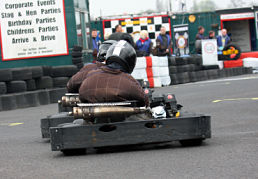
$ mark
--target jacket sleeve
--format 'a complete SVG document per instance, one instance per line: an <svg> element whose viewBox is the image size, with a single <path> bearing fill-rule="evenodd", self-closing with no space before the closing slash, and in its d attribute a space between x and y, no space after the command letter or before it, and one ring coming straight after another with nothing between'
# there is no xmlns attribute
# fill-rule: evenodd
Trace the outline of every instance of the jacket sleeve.
<svg viewBox="0 0 258 179"><path fill-rule="evenodd" d="M147 94L146 96L142 88L139 84L135 79L132 79L131 86L131 96L132 96L131 98L140 102L141 104L141 105L145 106L149 106L149 100Z"/></svg>
<svg viewBox="0 0 258 179"><path fill-rule="evenodd" d="M83 72L79 72L77 73L73 76L72 77L68 82L67 85L67 89L68 93L78 93L79 91L79 89L83 79Z"/></svg>

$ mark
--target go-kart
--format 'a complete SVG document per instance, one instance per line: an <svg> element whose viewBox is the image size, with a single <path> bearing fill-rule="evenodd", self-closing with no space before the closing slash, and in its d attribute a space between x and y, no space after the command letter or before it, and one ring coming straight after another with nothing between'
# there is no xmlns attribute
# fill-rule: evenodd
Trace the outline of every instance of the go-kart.
<svg viewBox="0 0 258 179"><path fill-rule="evenodd" d="M163 95L152 97L150 103L150 107L139 106L138 101L130 101L107 103L77 103L71 112L68 112L67 116L71 116L74 118L74 122L60 124L55 127L50 127L50 141L52 151L62 151L63 153L68 155L77 152L84 152L89 148L96 148L116 146L142 144L157 143L161 143L173 141L178 141L184 146L201 145L204 140L211 137L210 116L190 113L185 113L181 112L181 105L177 104L176 97L172 94L163 94Z"/></svg>
<svg viewBox="0 0 258 179"><path fill-rule="evenodd" d="M74 117L68 114L73 110L73 107L76 107L78 103L81 103L79 98L79 94L77 93L66 93L58 102L58 114L51 115L46 117L46 118L41 119L40 123L42 138L50 138L50 133L49 131L50 127L56 127L60 124L67 123L71 123L74 121ZM152 89L149 89L149 84L147 81L139 80L138 81L139 83L142 87L145 93L149 98L149 100L151 100L153 91Z"/></svg>

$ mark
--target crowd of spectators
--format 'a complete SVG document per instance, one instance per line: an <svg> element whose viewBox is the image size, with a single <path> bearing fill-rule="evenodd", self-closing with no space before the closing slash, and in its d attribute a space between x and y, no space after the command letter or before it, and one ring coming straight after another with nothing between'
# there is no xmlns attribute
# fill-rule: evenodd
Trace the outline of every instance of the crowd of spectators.
<svg viewBox="0 0 258 179"><path fill-rule="evenodd" d="M161 26L160 30L160 34L156 37L156 45L154 46L152 41L149 37L148 34L149 35L148 31L144 30L143 29L140 33L140 37L133 45L136 51L138 57L143 56L148 56L152 55L159 56L170 56L172 53L172 45L173 45L171 37L167 32L165 27ZM208 36L204 36L205 29L203 26L199 26L198 29L198 33L197 33L195 38L196 40L195 44L195 48L197 53L201 54L201 40L210 39L215 39L217 40L218 50L223 50L223 49L226 45L230 43L231 39L230 38L227 34L227 30L226 29L222 29L221 31L221 35L216 36L214 31L209 31ZM129 34L123 32L123 29L121 25L116 25L114 33L105 37L105 39L113 40L117 40L116 38L127 34L128 38L127 38L129 43L132 44L131 40L132 41L134 41L133 36L129 37ZM98 52L99 47L100 43L101 45L100 36L96 29L92 29L92 40L93 56L96 57Z"/></svg>

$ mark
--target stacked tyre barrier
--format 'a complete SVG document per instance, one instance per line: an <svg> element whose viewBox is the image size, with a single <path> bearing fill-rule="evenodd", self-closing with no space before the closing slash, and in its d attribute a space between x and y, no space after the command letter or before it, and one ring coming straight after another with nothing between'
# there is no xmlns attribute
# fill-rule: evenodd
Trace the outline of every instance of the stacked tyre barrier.
<svg viewBox="0 0 258 179"><path fill-rule="evenodd" d="M137 60L135 68L132 74L132 75L135 79L147 81L149 82L151 88L156 87L166 86L170 85L171 82L169 74L168 63L168 58L166 57L148 56L150 57L138 57Z"/></svg>
<svg viewBox="0 0 258 179"><path fill-rule="evenodd" d="M66 85L72 75L73 76L78 70L77 66L72 65L66 66L58 66L54 67L46 66L41 66L21 68L0 69L0 111L18 109L16 108L36 107L34 106L44 105L52 103L56 103L59 98L66 93Z"/></svg>
<svg viewBox="0 0 258 179"><path fill-rule="evenodd" d="M219 65L215 65L203 66L202 63L202 56L200 55L190 55L192 56L184 57L168 57L169 67L169 73L171 80L171 85L181 84L200 81L209 80L227 77L246 74L251 74L252 72L252 68L242 67L244 66L238 66L231 68L223 68L223 64L221 62Z"/></svg>
<svg viewBox="0 0 258 179"><path fill-rule="evenodd" d="M72 56L72 63L76 66L77 66L78 69L80 69L84 66L83 61L82 47L80 46L74 46L71 54Z"/></svg>

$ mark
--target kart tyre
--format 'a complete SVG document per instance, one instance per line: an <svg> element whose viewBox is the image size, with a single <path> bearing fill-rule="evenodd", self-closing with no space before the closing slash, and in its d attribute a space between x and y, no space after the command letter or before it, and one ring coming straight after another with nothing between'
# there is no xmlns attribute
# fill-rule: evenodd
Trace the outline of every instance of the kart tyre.
<svg viewBox="0 0 258 179"><path fill-rule="evenodd" d="M83 62L83 61L82 57L77 57L79 58L72 58L72 63L75 65Z"/></svg>
<svg viewBox="0 0 258 179"><path fill-rule="evenodd" d="M0 82L0 95L5 94L7 91L6 83L4 82Z"/></svg>
<svg viewBox="0 0 258 179"><path fill-rule="evenodd" d="M10 81L12 82L8 82L7 85L7 92L10 93L24 92L27 91L27 86L25 81Z"/></svg>
<svg viewBox="0 0 258 179"><path fill-rule="evenodd" d="M253 72L253 71L252 67L244 67L243 71L245 75L246 74L252 74Z"/></svg>
<svg viewBox="0 0 258 179"><path fill-rule="evenodd" d="M50 96L48 91L46 90L42 90L38 91L38 96L39 104L41 105L45 105L50 104Z"/></svg>
<svg viewBox="0 0 258 179"><path fill-rule="evenodd" d="M219 77L218 72L218 70L207 70L208 79L217 79Z"/></svg>
<svg viewBox="0 0 258 179"><path fill-rule="evenodd" d="M226 77L230 77L233 76L233 69L231 68L225 68L225 75Z"/></svg>
<svg viewBox="0 0 258 179"><path fill-rule="evenodd" d="M77 73L78 71L77 67L74 65L64 65L66 66L62 66L52 67L52 77L70 77Z"/></svg>
<svg viewBox="0 0 258 179"><path fill-rule="evenodd" d="M208 76L206 71L198 71L197 70L196 75L198 81L203 81L208 80Z"/></svg>
<svg viewBox="0 0 258 179"><path fill-rule="evenodd" d="M78 69L79 70L84 67L84 66L83 62L76 64L76 66Z"/></svg>
<svg viewBox="0 0 258 179"><path fill-rule="evenodd" d="M71 53L72 57L82 57L83 53L82 55L82 52L78 51L72 51L72 55Z"/></svg>
<svg viewBox="0 0 258 179"><path fill-rule="evenodd" d="M200 55L193 55L192 57L194 58L193 62L194 61L196 65L202 65L202 56Z"/></svg>
<svg viewBox="0 0 258 179"><path fill-rule="evenodd" d="M187 65L189 66L188 69L189 67L188 72L192 72L195 71L196 67L196 65L192 64Z"/></svg>
<svg viewBox="0 0 258 179"><path fill-rule="evenodd" d="M189 78L190 82L197 82L198 80L197 79L196 72L189 72Z"/></svg>
<svg viewBox="0 0 258 179"><path fill-rule="evenodd" d="M220 69L222 70L218 70L218 74L219 78L225 78L226 76L225 69Z"/></svg>
<svg viewBox="0 0 258 179"><path fill-rule="evenodd" d="M11 81L12 81L13 77L12 79L12 73L11 69L0 69L0 82Z"/></svg>
<svg viewBox="0 0 258 179"><path fill-rule="evenodd" d="M169 73L172 74L176 74L177 72L177 67L175 66L169 66Z"/></svg>
<svg viewBox="0 0 258 179"><path fill-rule="evenodd" d="M42 66L43 74L43 76L52 76L52 67L50 66Z"/></svg>
<svg viewBox="0 0 258 179"><path fill-rule="evenodd" d="M233 44L229 44L224 47L223 51L225 51L232 48L233 46L233 48L238 50L240 52L233 57L230 56L232 55L224 55L225 59L228 60L236 60L240 58L241 54L241 48L238 46Z"/></svg>
<svg viewBox="0 0 258 179"><path fill-rule="evenodd" d="M29 79L31 80L26 80L27 91L33 91L37 89L36 86L35 80L33 79Z"/></svg>
<svg viewBox="0 0 258 179"><path fill-rule="evenodd" d="M15 94L16 100L17 108L24 108L28 107L28 103L25 97L24 93L17 93L19 94Z"/></svg>
<svg viewBox="0 0 258 179"><path fill-rule="evenodd" d="M177 73L179 73L188 72L190 68L190 66L188 65L180 65L182 66L177 66Z"/></svg>
<svg viewBox="0 0 258 179"><path fill-rule="evenodd" d="M176 65L178 66L183 65L187 65L187 62L184 58L180 57L175 57Z"/></svg>
<svg viewBox="0 0 258 179"><path fill-rule="evenodd" d="M170 56L169 58L168 56L168 62L169 66L175 66L176 64L176 62L175 57Z"/></svg>
<svg viewBox="0 0 258 179"><path fill-rule="evenodd" d="M179 142L183 147L198 146L202 145L203 141L203 139L190 139L186 140L180 140Z"/></svg>
<svg viewBox="0 0 258 179"><path fill-rule="evenodd" d="M83 46L80 46L74 45L72 51L77 51L81 52L83 48L81 47Z"/></svg>
<svg viewBox="0 0 258 179"><path fill-rule="evenodd" d="M196 62L196 58L192 56L188 58L188 64L192 64L196 65L197 63Z"/></svg>
<svg viewBox="0 0 258 179"><path fill-rule="evenodd" d="M195 65L194 67L194 71L198 71L202 70L202 66L198 65Z"/></svg>
<svg viewBox="0 0 258 179"><path fill-rule="evenodd" d="M179 83L178 80L177 75L175 74L170 74L171 81L171 85L177 85Z"/></svg>
<svg viewBox="0 0 258 179"><path fill-rule="evenodd" d="M36 83L36 88L39 89L44 89L53 88L53 79L49 76L42 76L41 78L37 78L35 81Z"/></svg>
<svg viewBox="0 0 258 179"><path fill-rule="evenodd" d="M30 69L32 73L32 78L38 78L42 76L43 76L43 70L41 66L36 66L34 67L30 67Z"/></svg>
<svg viewBox="0 0 258 179"><path fill-rule="evenodd" d="M67 77L55 77L57 78L53 78L53 87L66 87L67 83L69 80L69 78Z"/></svg>
<svg viewBox="0 0 258 179"><path fill-rule="evenodd" d="M210 65L206 66L202 66L202 69L205 70L218 69L219 69L219 66L217 65Z"/></svg>
<svg viewBox="0 0 258 179"><path fill-rule="evenodd" d="M12 94L9 95L8 93L7 95L3 95L0 97L2 102L2 109L3 111L8 110L12 110L17 109L16 97Z"/></svg>
<svg viewBox="0 0 258 179"><path fill-rule="evenodd" d="M13 68L12 70L11 68L12 74L12 80L14 81L23 80L27 80L32 79L32 72L30 68Z"/></svg>
<svg viewBox="0 0 258 179"><path fill-rule="evenodd" d="M177 75L178 83L181 84L189 83L190 82L189 77L189 76L188 72L185 72L181 73L177 73Z"/></svg>
<svg viewBox="0 0 258 179"><path fill-rule="evenodd" d="M35 107L40 105L39 103L38 96L38 92L36 91L32 91L30 92L26 92L24 93L25 99L28 105L28 107Z"/></svg>
<svg viewBox="0 0 258 179"><path fill-rule="evenodd" d="M81 155L85 155L87 153L87 149L64 149L66 150L61 150L62 153L66 156Z"/></svg>
<svg viewBox="0 0 258 179"><path fill-rule="evenodd" d="M58 101L59 100L60 100L62 96L64 96L67 91L66 88L58 88L54 89L50 89L48 90L49 92L50 99L50 103L57 103Z"/></svg>

